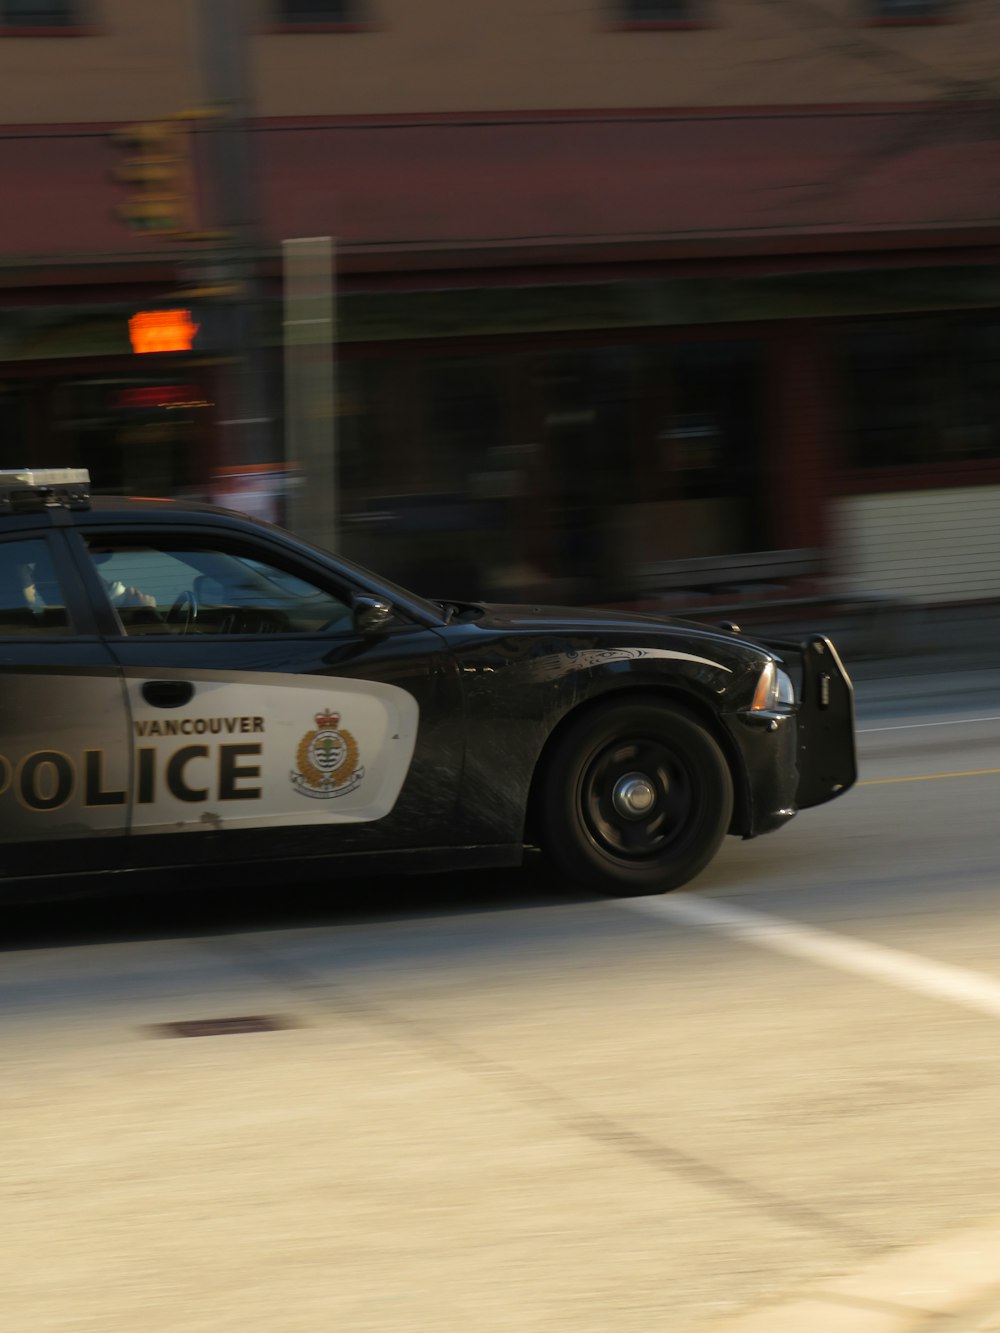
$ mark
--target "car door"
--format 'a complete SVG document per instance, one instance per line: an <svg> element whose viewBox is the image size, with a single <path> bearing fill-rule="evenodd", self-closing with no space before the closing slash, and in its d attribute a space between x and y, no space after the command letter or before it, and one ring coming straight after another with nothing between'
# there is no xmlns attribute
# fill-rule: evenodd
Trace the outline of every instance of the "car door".
<svg viewBox="0 0 1000 1333"><path fill-rule="evenodd" d="M464 746L464 726L454 664L435 630L397 612L376 632L359 632L350 600L356 589L333 568L300 560L283 545L206 526L86 527L77 551L96 598L108 598L107 644L124 675L135 777L131 857L136 866L319 856L444 845L450 840Z"/></svg>
<svg viewBox="0 0 1000 1333"><path fill-rule="evenodd" d="M131 805L131 760L123 679L116 660L99 635L61 531L51 527L28 529L5 524L0 536L0 881L121 868Z"/></svg>

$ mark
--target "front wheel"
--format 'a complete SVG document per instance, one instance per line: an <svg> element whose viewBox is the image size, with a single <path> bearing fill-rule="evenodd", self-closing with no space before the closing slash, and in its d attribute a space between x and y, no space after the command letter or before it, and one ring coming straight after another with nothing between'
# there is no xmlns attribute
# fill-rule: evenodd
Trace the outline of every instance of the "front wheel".
<svg viewBox="0 0 1000 1333"><path fill-rule="evenodd" d="M638 701L610 705L570 726L556 741L548 758L540 794L540 839L546 854L570 876L601 890L621 895L663 893L689 882L710 862L727 832L732 817L733 785L728 765L716 741L692 715L672 705Z"/></svg>

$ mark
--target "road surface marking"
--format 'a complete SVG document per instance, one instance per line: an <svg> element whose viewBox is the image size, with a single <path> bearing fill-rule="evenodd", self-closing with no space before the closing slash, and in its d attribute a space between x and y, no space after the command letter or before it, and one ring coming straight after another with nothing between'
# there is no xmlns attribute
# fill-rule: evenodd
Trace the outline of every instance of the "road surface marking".
<svg viewBox="0 0 1000 1333"><path fill-rule="evenodd" d="M1000 721L1000 715L992 715L987 717L952 719L920 723L895 724L887 726L863 728L858 729L858 734L870 734L882 732L931 727L971 725L985 722Z"/></svg>
<svg viewBox="0 0 1000 1333"><path fill-rule="evenodd" d="M897 783L938 780L950 778L961 778L965 777L1000 774L1000 768L991 768L987 769L953 772L925 775L908 776L884 779L871 779L860 781L855 785L883 785Z"/></svg>
<svg viewBox="0 0 1000 1333"><path fill-rule="evenodd" d="M723 900L702 898L686 893L674 896L620 900L619 905L632 912L681 923L702 926L772 951L824 964L921 995L950 1002L993 1017L1000 1017L1000 981L985 974L931 960L923 957L730 904Z"/></svg>
<svg viewBox="0 0 1000 1333"><path fill-rule="evenodd" d="M948 1235L928 1243L882 1255L856 1271L790 1294L782 1303L744 1313L713 1326L720 1333L939 1333L946 1329L959 1333L984 1333L997 1329L1000 1310L997 1258L1000 1253L1000 1226L995 1221Z"/></svg>

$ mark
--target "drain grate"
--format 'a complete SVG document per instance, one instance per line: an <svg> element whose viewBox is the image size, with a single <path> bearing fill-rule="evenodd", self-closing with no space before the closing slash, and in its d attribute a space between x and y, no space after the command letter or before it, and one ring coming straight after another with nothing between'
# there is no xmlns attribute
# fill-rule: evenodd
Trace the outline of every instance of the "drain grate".
<svg viewBox="0 0 1000 1333"><path fill-rule="evenodd" d="M187 1020L155 1025L150 1029L157 1035L163 1037L202 1037L234 1035L290 1029L301 1026L292 1019L270 1015L254 1015L212 1019Z"/></svg>

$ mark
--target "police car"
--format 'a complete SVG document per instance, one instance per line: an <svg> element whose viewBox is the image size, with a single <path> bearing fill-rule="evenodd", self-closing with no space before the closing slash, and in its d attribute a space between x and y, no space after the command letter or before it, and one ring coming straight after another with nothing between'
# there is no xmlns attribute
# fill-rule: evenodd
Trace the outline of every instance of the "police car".
<svg viewBox="0 0 1000 1333"><path fill-rule="evenodd" d="M626 895L659 892L685 884L707 865L727 833L750 838L846 791L856 780L852 686L832 644L822 636L766 647L733 632L664 618L604 611L426 600L280 529L234 512L175 501L91 497L85 470L51 469L0 472L0 883L9 895L62 894L90 880L208 872L213 881L256 874L270 878L516 864L535 845L571 880Z"/></svg>

